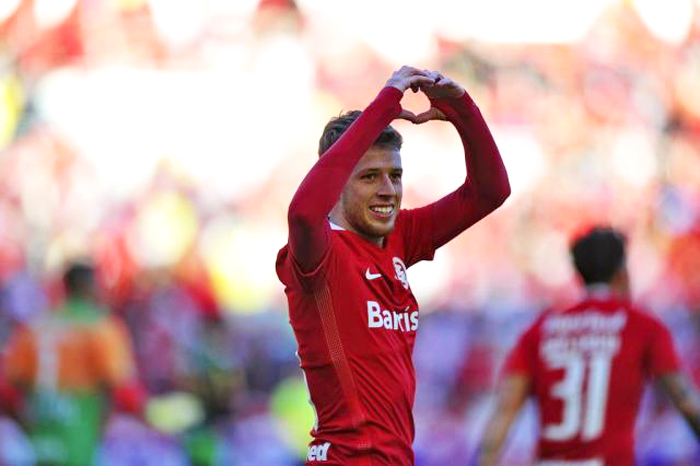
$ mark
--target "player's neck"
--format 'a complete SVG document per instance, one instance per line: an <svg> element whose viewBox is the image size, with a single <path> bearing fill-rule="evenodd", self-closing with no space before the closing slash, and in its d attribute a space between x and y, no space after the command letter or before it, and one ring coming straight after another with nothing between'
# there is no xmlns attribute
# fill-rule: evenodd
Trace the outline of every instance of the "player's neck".
<svg viewBox="0 0 700 466"><path fill-rule="evenodd" d="M332 211L328 218L328 219L332 229L350 231L356 234L369 242L374 244L383 249L385 241L385 237L381 236L371 236L364 234L353 227L343 216L334 215Z"/></svg>
<svg viewBox="0 0 700 466"><path fill-rule="evenodd" d="M616 282L603 283L595 283L586 286L586 293L589 297L598 298L606 298L612 296L622 298L627 298L629 294L628 288L621 283Z"/></svg>
<svg viewBox="0 0 700 466"><path fill-rule="evenodd" d="M615 294L619 296L625 297L629 296L630 292L630 285L629 276L626 267L622 267L621 269L617 271L613 277L610 282L610 286Z"/></svg>

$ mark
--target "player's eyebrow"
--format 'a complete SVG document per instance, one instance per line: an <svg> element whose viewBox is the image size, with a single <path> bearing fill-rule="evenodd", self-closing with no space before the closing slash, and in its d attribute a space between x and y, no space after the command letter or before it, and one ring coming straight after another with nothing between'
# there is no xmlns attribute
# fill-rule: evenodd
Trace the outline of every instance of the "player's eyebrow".
<svg viewBox="0 0 700 466"><path fill-rule="evenodd" d="M382 171L387 171L393 173L401 173L403 172L403 168L399 167L389 167L385 168L375 167L369 167L359 171L360 174L374 173L378 173Z"/></svg>

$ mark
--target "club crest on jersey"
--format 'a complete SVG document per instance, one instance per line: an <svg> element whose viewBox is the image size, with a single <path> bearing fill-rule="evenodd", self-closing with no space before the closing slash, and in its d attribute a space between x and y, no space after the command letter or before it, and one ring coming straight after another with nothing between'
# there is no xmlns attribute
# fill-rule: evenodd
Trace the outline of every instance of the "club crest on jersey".
<svg viewBox="0 0 700 466"><path fill-rule="evenodd" d="M403 287L408 290L409 289L409 285L407 277L406 267L402 260L397 257L393 257L392 261L394 266L395 272L395 278L400 281Z"/></svg>

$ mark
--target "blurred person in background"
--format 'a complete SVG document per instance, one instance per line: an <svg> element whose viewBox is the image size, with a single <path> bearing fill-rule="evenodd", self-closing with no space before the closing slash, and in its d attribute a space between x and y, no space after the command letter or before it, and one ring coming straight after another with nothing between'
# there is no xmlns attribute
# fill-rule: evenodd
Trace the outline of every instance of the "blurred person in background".
<svg viewBox="0 0 700 466"><path fill-rule="evenodd" d="M363 112L353 111L332 119L325 127L319 146L319 158L296 191L288 210L289 242L278 254L276 269L288 299L290 319L298 344L298 353L316 415L306 463L413 465L415 372L411 357L419 319L418 305L407 280L406 269L419 261L432 259L436 250L501 205L510 194L508 177L492 135L477 106L461 86L436 71L427 71L405 66L394 73L372 103ZM402 196L401 135L388 124L398 117L420 124L432 120L450 120L463 141L467 171L466 181L458 189L434 203L418 209L400 211ZM406 90L422 91L431 102L428 111L417 115L401 108L400 102Z"/></svg>
<svg viewBox="0 0 700 466"><path fill-rule="evenodd" d="M634 427L646 380L656 379L686 420L696 436L700 439L700 399L691 382L683 375L670 333L662 323L643 309L630 302L624 237L613 228L595 227L574 241L571 249L574 265L586 288L586 297L576 305L562 309L552 309L542 314L521 337L506 359L503 378L498 388L496 406L487 424L479 450L479 466L497 465L499 454L513 422L528 396L532 395L538 405L540 428L537 457L540 465L610 465L621 466L634 464Z"/></svg>
<svg viewBox="0 0 700 466"><path fill-rule="evenodd" d="M2 355L0 352L0 465L32 465L36 463L33 447L20 425L17 421L21 421L21 414L24 407L22 401L22 395L16 387L6 381L3 372Z"/></svg>
<svg viewBox="0 0 700 466"><path fill-rule="evenodd" d="M145 395L137 382L130 338L123 324L100 303L94 267L80 263L69 264L63 275L65 302L59 308L35 318L17 329L8 341L4 371L8 380L26 394L26 408L22 422L26 426L32 440L38 461L43 464L65 464L76 465L91 464L108 414L110 398L115 409L139 414Z"/></svg>
<svg viewBox="0 0 700 466"><path fill-rule="evenodd" d="M7 346L7 342L17 328L27 322L46 309L46 296L37 278L23 267L4 275L0 273L0 465L31 465L36 463L36 459L32 445L21 425L26 407L21 391L13 384L6 379L4 367L4 350Z"/></svg>

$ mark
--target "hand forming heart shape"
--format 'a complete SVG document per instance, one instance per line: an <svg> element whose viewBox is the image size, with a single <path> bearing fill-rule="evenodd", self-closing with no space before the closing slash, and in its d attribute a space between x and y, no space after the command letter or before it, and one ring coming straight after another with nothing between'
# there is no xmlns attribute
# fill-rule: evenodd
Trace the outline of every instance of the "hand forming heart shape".
<svg viewBox="0 0 700 466"><path fill-rule="evenodd" d="M465 91L462 87L452 80L437 71L425 70L407 66L403 66L402 68L394 72L392 76L387 82L387 86L394 87L405 93L409 88L414 92L422 91L428 99L432 100L439 99L456 99L464 95ZM445 114L435 107L431 106L428 110L417 115L408 110L403 109L399 117L415 124L421 124L433 120L447 120Z"/></svg>
<svg viewBox="0 0 700 466"><path fill-rule="evenodd" d="M444 113L435 107L430 107L428 110L417 115L409 110L403 109L401 113L398 118L406 120L411 122L415 124L420 124L424 123L428 121L437 120L448 120Z"/></svg>

